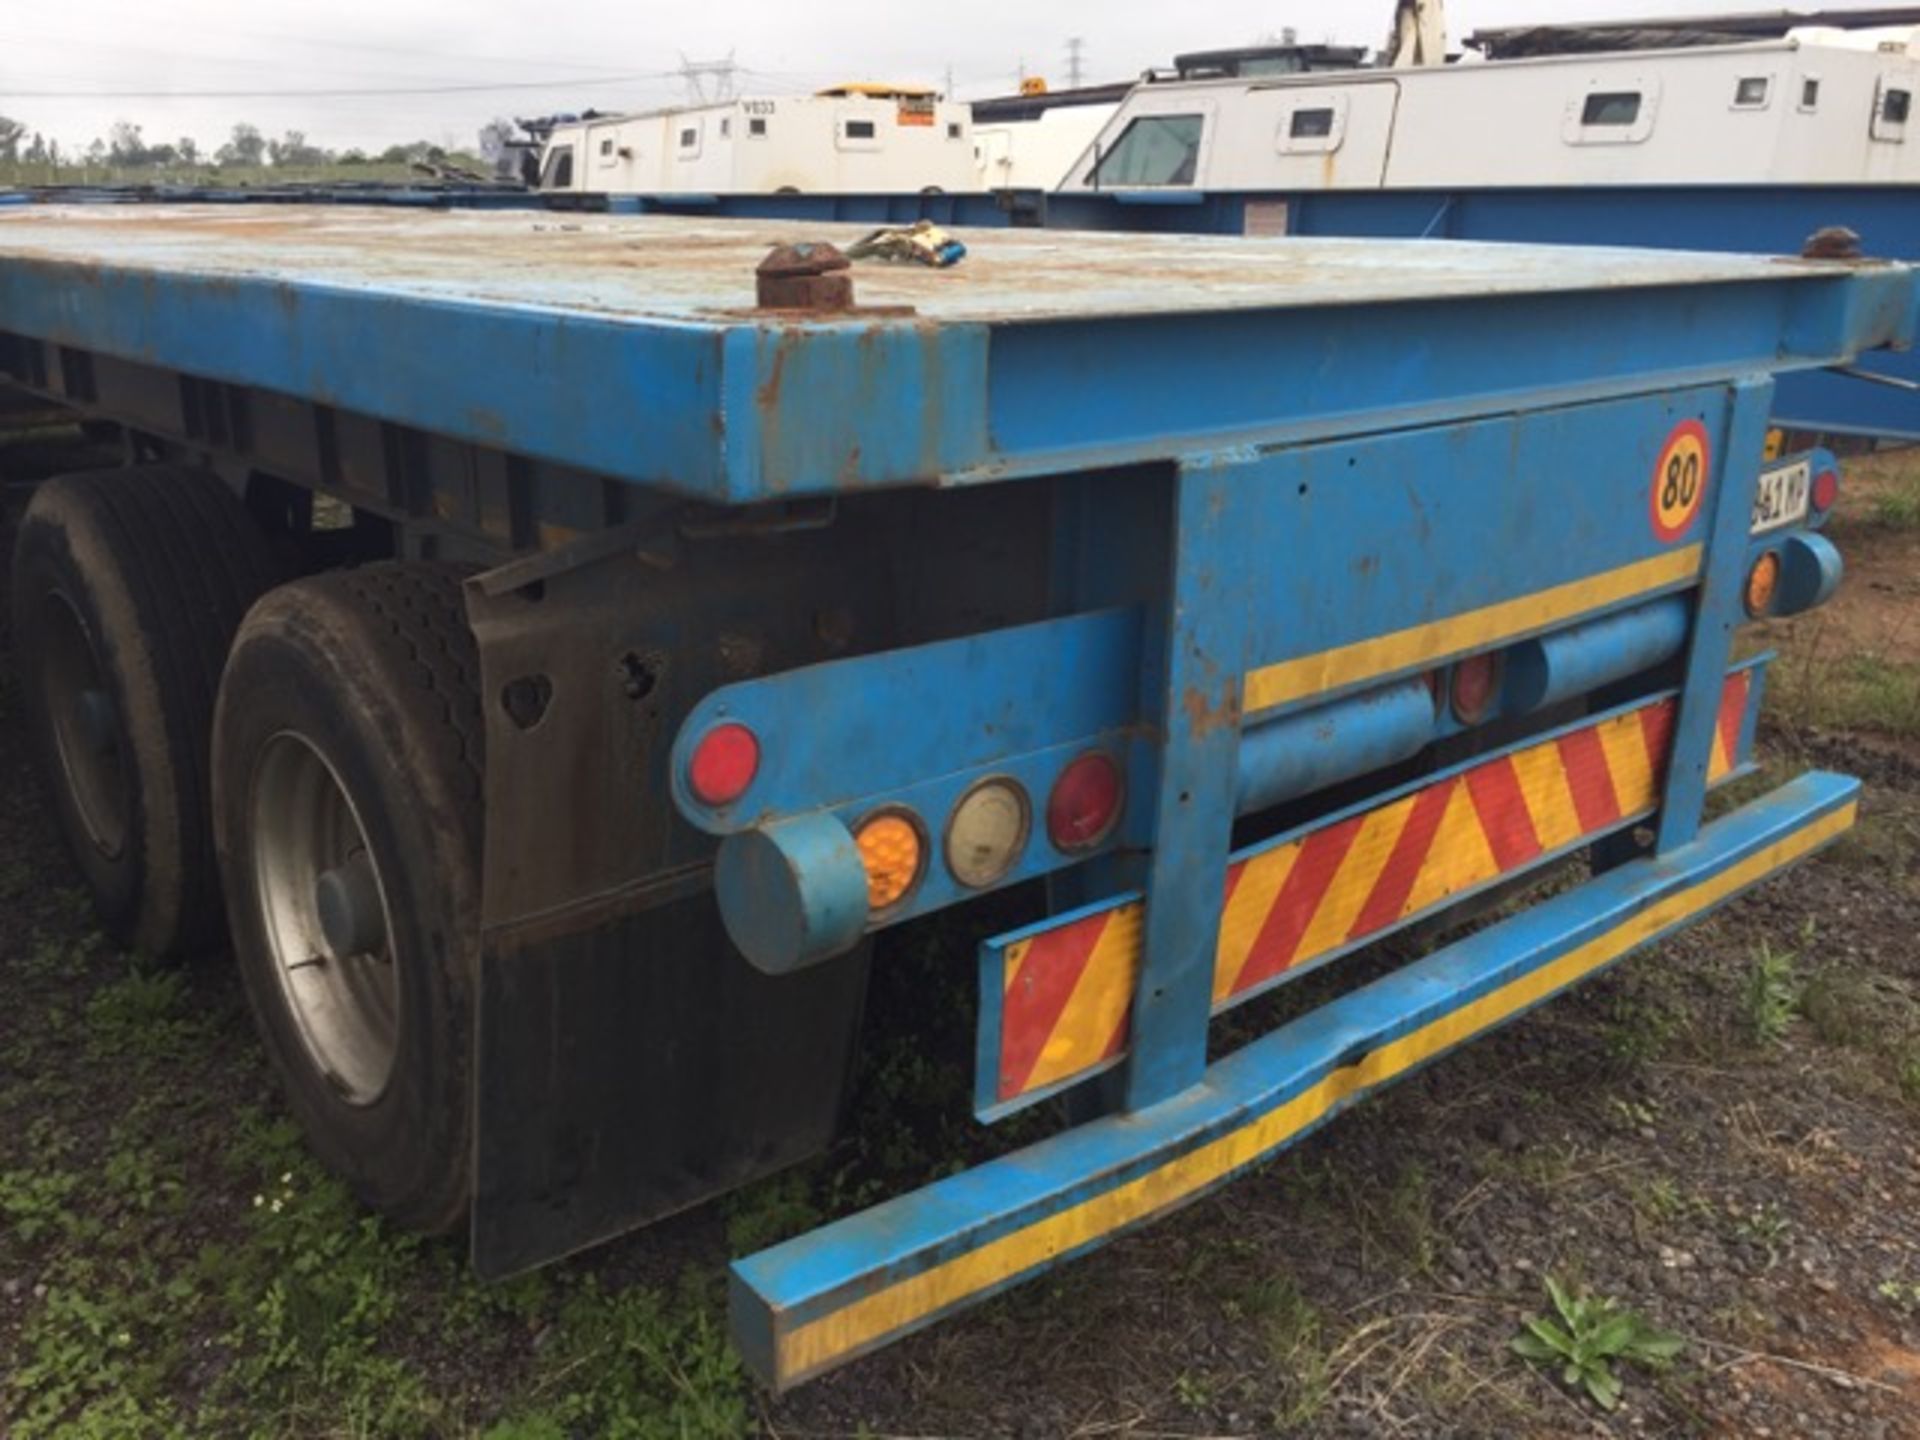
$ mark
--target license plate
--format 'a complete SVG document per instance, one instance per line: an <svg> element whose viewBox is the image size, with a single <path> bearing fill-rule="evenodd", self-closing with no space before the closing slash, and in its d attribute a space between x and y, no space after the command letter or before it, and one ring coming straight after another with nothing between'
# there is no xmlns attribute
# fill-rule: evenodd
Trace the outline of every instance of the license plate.
<svg viewBox="0 0 1920 1440"><path fill-rule="evenodd" d="M1812 470L1811 461L1804 459L1763 470L1756 493L1750 529L1751 534L1766 533L1803 519L1809 513Z"/></svg>

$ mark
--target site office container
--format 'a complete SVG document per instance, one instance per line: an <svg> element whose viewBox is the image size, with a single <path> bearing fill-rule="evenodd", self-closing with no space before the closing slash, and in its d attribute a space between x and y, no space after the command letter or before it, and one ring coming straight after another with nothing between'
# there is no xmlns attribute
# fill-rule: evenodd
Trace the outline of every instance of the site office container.
<svg viewBox="0 0 1920 1440"><path fill-rule="evenodd" d="M1363 1096L1677 929L1834 839L1854 820L1856 782L1812 773L1706 821L1708 793L1749 771L1767 658L1735 659L1740 625L1821 604L1841 574L1822 527L1839 481L1824 451L1764 460L1773 379L1913 339L1914 277L1900 265L1418 243L991 234L954 270L858 266L850 310L758 309L755 272L784 226L333 209L57 210L26 206L0 217L0 367L12 383L121 426L132 466L43 486L23 523L12 588L26 693L68 834L115 933L163 949L217 943L216 881L265 1040L313 1144L371 1202L422 1228L468 1227L478 1268L498 1276L589 1245L805 1157L830 1139L852 1067L876 935L1026 884L1032 923L979 939L976 1110L983 1125L1048 1102L1047 1138L736 1263L733 1323L746 1358L772 1384L796 1383L1161 1215L1274 1154ZM1441 928L1558 862L1585 857L1591 876L1360 985L1209 1064L1213 1017L1418 924Z"/></svg>

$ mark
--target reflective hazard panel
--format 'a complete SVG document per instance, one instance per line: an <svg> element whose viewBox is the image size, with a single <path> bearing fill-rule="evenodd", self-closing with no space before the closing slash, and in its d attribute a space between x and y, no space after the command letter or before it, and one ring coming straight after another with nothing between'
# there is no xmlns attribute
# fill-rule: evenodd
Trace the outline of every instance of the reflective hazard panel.
<svg viewBox="0 0 1920 1440"><path fill-rule="evenodd" d="M1477 763L1364 811L1346 815L1240 853L1229 868L1216 952L1213 997L1216 1011L1240 1003L1298 973L1651 813L1657 804L1674 722L1675 701L1667 697ZM982 1068L976 1096L981 1115L991 1118L1108 1067L1125 1055L1141 949L1142 903L1126 899L987 942L983 947ZM1723 780L1739 767L1756 683L1753 670L1741 670L1725 682L1709 777Z"/></svg>

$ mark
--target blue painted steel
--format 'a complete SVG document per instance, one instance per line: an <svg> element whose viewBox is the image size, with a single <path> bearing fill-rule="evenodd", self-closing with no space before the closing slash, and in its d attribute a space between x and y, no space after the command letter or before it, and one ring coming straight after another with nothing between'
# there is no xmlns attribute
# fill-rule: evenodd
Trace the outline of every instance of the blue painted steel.
<svg viewBox="0 0 1920 1440"><path fill-rule="evenodd" d="M1844 572L1844 564L1839 551L1825 536L1814 532L1791 532L1775 544L1781 560L1782 571L1771 613L1775 617L1797 614L1825 603L1837 589Z"/></svg>
<svg viewBox="0 0 1920 1440"><path fill-rule="evenodd" d="M859 943L869 924L867 876L853 836L842 820L830 814L813 814L726 837L716 860L714 881L719 907L730 938L752 963L767 973L781 974L843 954Z"/></svg>
<svg viewBox="0 0 1920 1440"><path fill-rule="evenodd" d="M1235 235L1246 233L1248 204L1286 205L1289 231L1298 236L1441 239L1798 255L1806 238L1822 227L1844 225L1862 235L1867 253L1893 259L1920 260L1920 187L1679 185L1460 190L1032 193L955 195L726 196L689 206L669 197L628 197L640 211L901 223L924 215L944 224L983 227L1032 224L1058 229ZM1812 430L1920 439L1920 399L1836 375L1812 373L1784 377L1775 406L1781 423ZM1876 354L1868 369L1920 382L1920 354Z"/></svg>
<svg viewBox="0 0 1920 1440"><path fill-rule="evenodd" d="M1757 459L1725 455L1729 388L1706 385L1656 396L1569 406L1278 451L1232 450L1191 471L1209 478L1207 510L1186 526L1153 526L1184 541L1168 573L1193 574L1184 600L1155 599L1148 612L1180 616L1187 629L1173 649L1141 639L1141 608L1108 610L787 672L719 689L692 710L673 750L674 799L687 819L717 835L824 811L845 831L882 806L900 806L918 818L932 852L922 883L875 927L929 914L977 895L949 872L942 842L955 803L989 774L1018 782L1037 817L1060 771L1083 750L1102 747L1123 761L1130 785L1125 819L1098 853L1148 849L1147 866L1222 856L1232 817L1405 759L1459 726L1437 712L1425 678L1459 654L1515 646L1506 681L1511 714L1584 693L1672 657L1686 640L1709 520L1670 540L1656 533L1650 515L1658 458L1675 430L1702 420L1716 440L1708 516L1733 517L1736 596ZM1517 608L1503 632L1451 641L1292 694L1240 730L1238 682L1248 671L1329 654L1387 635L1504 606ZM803 874L766 908L787 951L757 938L756 903L744 888L724 897L727 917L759 964L775 968L826 958L852 941L851 931L802 925L811 879ZM710 811L689 794L684 777L697 740L721 720L744 723L762 738L760 774L738 805ZM1066 872L1090 857L1061 851L1037 823L999 886ZM1208 806L1223 754L1225 797L1194 825L1216 837L1209 845L1169 838L1163 806ZM1667 568L1628 589L1550 605L1542 597L1648 564ZM1202 920L1161 904L1159 924L1193 924L1172 943L1181 956L1212 955L1214 913ZM1189 1042L1174 1074L1191 1083L1197 1053ZM1728 465L1746 478L1719 510ZM821 876L834 895L851 883L844 874ZM1722 632L1740 619L1737 597L1722 618ZM1677 792L1697 818L1702 793ZM1178 758L1190 743L1205 751L1205 761ZM1710 717L1697 762L1704 777ZM1709 699L1717 707L1722 650ZM1195 1036L1184 1017L1169 1032Z"/></svg>
<svg viewBox="0 0 1920 1440"><path fill-rule="evenodd" d="M1407 759L1434 741L1437 727L1435 694L1424 678L1415 678L1313 709L1288 713L1275 721L1247 726L1239 750L1238 812L1244 814Z"/></svg>
<svg viewBox="0 0 1920 1440"><path fill-rule="evenodd" d="M1295 1142L1402 1070L1367 1079L1359 1067L1391 1044L1514 988L1591 944L1630 950L1676 930L1768 874L1774 851L1857 804L1858 783L1845 777L1812 773L1707 827L1695 843L1660 858L1632 862L1416 962L1263 1037L1210 1068L1205 1083L1147 1111L1097 1120L742 1260L733 1267L730 1299L734 1337L751 1368L770 1384L791 1385L1094 1248L1124 1230L1165 1213ZM869 1311L872 1329L802 1368L787 1368L780 1358L808 1326L850 1310L883 1290L900 1297L890 1312ZM1088 1221L1090 1233L1068 1235L1057 1248L1029 1240L1038 1225L1140 1182L1150 1185L1111 1225ZM1330 1083L1339 1087L1326 1107L1217 1163L1209 1145L1255 1127L1296 1099ZM1578 970L1513 1003L1517 1014L1584 977ZM1470 1023L1434 1054L1470 1039L1480 1027ZM978 1273L937 1272L980 1256ZM1587 974L1619 958L1603 949ZM1512 1018L1495 1008L1488 1024ZM952 1295L937 1285L954 1274Z"/></svg>
<svg viewBox="0 0 1920 1440"><path fill-rule="evenodd" d="M1771 409L1774 386L1770 377L1754 376L1732 386L1732 401L1709 467L1707 493L1702 503L1708 531L1706 566L1700 587L1664 784L1663 806L1658 827L1657 852L1663 854L1692 841L1700 826L1724 675L1732 650L1735 632L1746 617L1741 597L1746 580L1750 524Z"/></svg>
<svg viewBox="0 0 1920 1440"><path fill-rule="evenodd" d="M1143 683L1162 741L1153 812L1153 851L1148 860L1142 966L1135 989L1124 1104L1136 1111L1196 1084L1206 1069L1207 1023L1235 800L1243 676L1247 667L1252 616L1236 600L1232 530L1250 500L1236 457L1222 456L1183 468L1171 483L1173 562L1160 614L1165 617L1157 666L1144 668Z"/></svg>
<svg viewBox="0 0 1920 1440"><path fill-rule="evenodd" d="M1621 291L1599 305L1582 296L1543 294L1498 316L1410 300L1360 321L1337 306L1270 317L1226 314L1006 328L992 342L994 382L988 421L995 443L1008 456L992 473L1025 474L1034 461L1058 469L1080 454L1118 463L1150 457L1167 435L1189 435L1195 450L1232 442L1293 445L1334 434L1506 412L1519 395L1567 402L1683 386L1708 377L1803 368L1791 355L1807 347L1828 354L1911 340L1916 296L1905 278L1871 296L1842 291L1765 312L1730 294Z"/></svg>
<svg viewBox="0 0 1920 1440"><path fill-rule="evenodd" d="M1680 652L1686 641L1692 612L1688 600L1667 598L1516 645L1506 656L1501 708L1508 713L1523 713L1575 697L1657 665Z"/></svg>
<svg viewBox="0 0 1920 1440"><path fill-rule="evenodd" d="M916 647L824 663L715 690L690 711L674 747L672 768L675 802L689 821L714 834L726 834L774 817L817 809L878 804L937 774L977 771L1025 754L1083 744L1136 724L1141 618L1137 609L1108 609ZM687 788L686 775L697 741L722 720L743 723L761 739L761 759L754 781L736 805L716 810L702 805Z"/></svg>
<svg viewBox="0 0 1920 1440"><path fill-rule="evenodd" d="M1702 417L1718 431L1727 404L1724 386L1702 386L1641 398L1568 406L1318 445L1250 453L1240 473L1219 583L1252 620L1251 666L1270 665L1339 650L1413 627L1532 597L1567 584L1678 554L1703 538L1703 527L1669 542L1656 535L1649 518L1656 460L1677 424ZM1525 612L1501 641L1510 642L1691 586L1690 571L1582 613ZM1289 701L1304 708L1343 690L1372 689L1393 676L1374 672ZM1418 673L1490 642L1455 645L1393 668Z"/></svg>
<svg viewBox="0 0 1920 1440"><path fill-rule="evenodd" d="M1006 955L1012 946L1079 919L1146 898L1142 886L1115 887L1095 901L1057 908L1047 918L983 941L978 949L980 1012L976 1032L974 1114L982 1123L993 1123L1076 1088L1124 1063L1124 1054L1105 1065L1003 1102L998 1093ZM1584 836L1573 844L1542 852L1532 860L1480 885L1457 890L1437 907L1406 912L1399 922L1368 933L1363 939L1331 948L1309 963L1288 968L1264 984L1240 991L1213 1006L1212 1016L1224 1014L1421 922L1530 873L1536 873L1644 822L1653 811L1625 812L1610 830ZM1234 851L1228 859L1233 865L1291 844L1307 833L1362 816L1454 778L1496 756L1515 753L1597 725L1645 705L1675 698L1678 690L1653 693L1409 781ZM1776 657L1769 651L1735 666L1730 673L1749 676L1748 698L1731 770L1716 783L1724 785L1755 773L1754 744L1764 696L1767 668Z"/></svg>

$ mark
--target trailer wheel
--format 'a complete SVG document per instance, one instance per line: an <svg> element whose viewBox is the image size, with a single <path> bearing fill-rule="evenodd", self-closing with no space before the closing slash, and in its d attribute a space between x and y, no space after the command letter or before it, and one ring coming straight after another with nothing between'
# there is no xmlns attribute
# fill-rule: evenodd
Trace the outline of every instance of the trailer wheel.
<svg viewBox="0 0 1920 1440"><path fill-rule="evenodd" d="M170 959L218 945L224 926L210 820L210 739L215 695L232 636L251 603L281 577L272 550L237 498L210 473L171 467L144 467L64 475L38 487L17 531L10 590L11 620L31 733L65 834L107 933L130 948Z"/></svg>
<svg viewBox="0 0 1920 1440"><path fill-rule="evenodd" d="M476 646L467 626L457 573L435 565L385 564L298 581L264 597L240 629L221 689L215 728L215 826L236 953L252 1008L292 1109L317 1153L370 1205L413 1229L441 1232L463 1219L468 1202L475 954L479 923L483 753Z"/></svg>

